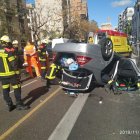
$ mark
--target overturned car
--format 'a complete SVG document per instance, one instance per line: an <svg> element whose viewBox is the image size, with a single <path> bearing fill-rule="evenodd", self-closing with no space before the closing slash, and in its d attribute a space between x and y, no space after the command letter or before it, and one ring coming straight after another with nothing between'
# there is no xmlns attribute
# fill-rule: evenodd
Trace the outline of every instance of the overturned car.
<svg viewBox="0 0 140 140"><path fill-rule="evenodd" d="M113 51L112 47L112 43L109 39L105 39L98 44L80 43L75 43L69 42L60 44L56 44L53 50L54 54L55 54L54 61L55 64L61 66L62 70L62 75L60 85L65 89L76 91L87 91L93 88L95 84L104 85L106 85L110 80L115 81L119 79L122 79L118 81L118 87L119 85L123 83L126 87L126 88L131 86L136 88L134 89L139 89L140 87L140 71L136 64L133 60L129 58L125 58L114 52Z"/></svg>

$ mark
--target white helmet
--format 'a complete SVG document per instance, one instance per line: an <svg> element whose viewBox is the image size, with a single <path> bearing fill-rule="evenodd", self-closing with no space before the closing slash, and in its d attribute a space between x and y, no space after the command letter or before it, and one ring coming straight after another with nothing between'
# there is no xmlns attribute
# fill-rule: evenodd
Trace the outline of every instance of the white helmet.
<svg viewBox="0 0 140 140"><path fill-rule="evenodd" d="M15 39L12 43L13 45L17 45L18 43L17 39L16 41Z"/></svg>
<svg viewBox="0 0 140 140"><path fill-rule="evenodd" d="M17 39L16 41L15 39L12 43L13 45L17 45L18 43Z"/></svg>
<svg viewBox="0 0 140 140"><path fill-rule="evenodd" d="M11 41L9 37L10 36L5 35L1 37L0 40L1 41L8 43Z"/></svg>

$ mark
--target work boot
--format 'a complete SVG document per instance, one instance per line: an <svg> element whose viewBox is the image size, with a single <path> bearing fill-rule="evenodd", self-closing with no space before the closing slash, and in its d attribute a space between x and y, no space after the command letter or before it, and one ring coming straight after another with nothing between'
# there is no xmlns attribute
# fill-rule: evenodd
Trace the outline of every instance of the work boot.
<svg viewBox="0 0 140 140"><path fill-rule="evenodd" d="M11 102L7 104L8 106L8 111L10 112L15 109L15 105L13 105L13 102Z"/></svg>
<svg viewBox="0 0 140 140"><path fill-rule="evenodd" d="M27 106L21 102L18 102L16 105L16 109L19 110L25 110L29 109L29 106Z"/></svg>

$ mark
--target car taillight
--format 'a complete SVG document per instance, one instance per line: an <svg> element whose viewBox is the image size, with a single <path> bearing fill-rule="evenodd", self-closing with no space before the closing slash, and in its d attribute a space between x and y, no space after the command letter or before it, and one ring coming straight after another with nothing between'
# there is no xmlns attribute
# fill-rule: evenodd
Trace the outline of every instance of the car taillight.
<svg viewBox="0 0 140 140"><path fill-rule="evenodd" d="M92 58L85 56L77 56L76 59L77 57L77 61L80 66L82 66L90 61Z"/></svg>
<svg viewBox="0 0 140 140"><path fill-rule="evenodd" d="M57 54L53 52L52 60L54 61L55 59Z"/></svg>

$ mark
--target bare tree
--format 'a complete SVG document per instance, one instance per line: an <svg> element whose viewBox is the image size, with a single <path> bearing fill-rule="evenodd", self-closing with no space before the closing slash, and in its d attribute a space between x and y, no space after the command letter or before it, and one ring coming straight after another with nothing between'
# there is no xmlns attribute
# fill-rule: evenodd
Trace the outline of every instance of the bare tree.
<svg viewBox="0 0 140 140"><path fill-rule="evenodd" d="M98 26L96 22L94 21L95 22L91 21L91 22L89 21L85 18L80 17L78 13L75 11L74 10L74 15L71 16L71 20L68 26L65 31L64 36L68 37L69 38L81 41L82 40L87 40L87 36L89 32L95 32L98 28Z"/></svg>
<svg viewBox="0 0 140 140"><path fill-rule="evenodd" d="M31 26L32 26L31 30L33 31L34 40L36 41L46 37L59 36L62 34L63 26L61 21L63 20L62 13L61 9L56 9L56 7L52 7L48 5L44 4L44 6L42 3L41 5L37 5L33 10L32 8L32 21Z"/></svg>

